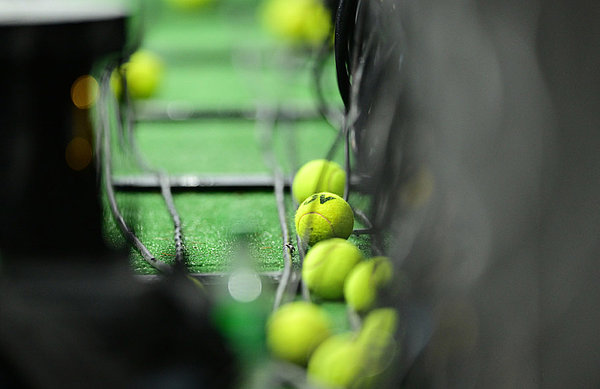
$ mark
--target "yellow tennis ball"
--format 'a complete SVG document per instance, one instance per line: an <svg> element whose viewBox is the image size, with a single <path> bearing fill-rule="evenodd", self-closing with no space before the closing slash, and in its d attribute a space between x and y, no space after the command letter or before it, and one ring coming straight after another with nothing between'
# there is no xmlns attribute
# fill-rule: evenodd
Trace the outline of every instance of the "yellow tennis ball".
<svg viewBox="0 0 600 389"><path fill-rule="evenodd" d="M127 84L128 91L131 97L135 99L143 99L151 97L155 93L163 79L164 65L159 56L147 50L140 50L131 55L129 61L122 65L118 72L114 72L111 76L111 86L116 95L120 97L121 91L121 81L120 77L125 76Z"/></svg>
<svg viewBox="0 0 600 389"><path fill-rule="evenodd" d="M359 333L345 333L332 336L320 344L312 355L308 363L307 370L308 380L317 386L344 388L371 388L380 387L380 378L395 356L397 347L394 337L397 327L398 319L396 311L390 308L375 309L364 318L362 327Z"/></svg>
<svg viewBox="0 0 600 389"><path fill-rule="evenodd" d="M315 294L326 299L338 299L342 297L345 279L355 265L361 261L363 257L361 251L352 243L344 239L336 238L324 240L319 242L310 249L304 259L302 267L302 278L308 288Z"/></svg>
<svg viewBox="0 0 600 389"><path fill-rule="evenodd" d="M363 311L370 308L376 300L377 294L377 289L386 284L390 281L393 273L393 268L391 263L387 257L376 257L371 259L364 261L355 266L347 277L344 286L344 295L347 305L357 311Z"/></svg>
<svg viewBox="0 0 600 389"><path fill-rule="evenodd" d="M278 358L301 365L305 365L312 353L320 343L329 337L332 325L328 316L320 307L314 304L302 301L285 304L271 315L267 323L267 345L271 352Z"/></svg>
<svg viewBox="0 0 600 389"><path fill-rule="evenodd" d="M305 164L299 169L294 178L292 186L292 191L295 198L299 203L303 202L306 198L315 193L324 192L330 192L342 196L344 192L346 177L346 173L337 163L323 159L313 160Z"/></svg>
<svg viewBox="0 0 600 389"><path fill-rule="evenodd" d="M398 321L398 315L395 309L391 308L379 308L373 310L367 314L363 320L359 335L357 341L364 346L375 344L382 340L389 340L389 338L393 338L397 329Z"/></svg>
<svg viewBox="0 0 600 389"><path fill-rule="evenodd" d="M307 243L311 246L322 240L336 237L346 239L349 237L353 230L354 218L353 212L349 204L342 198L335 194L327 192L320 192L312 195L301 204L295 214L295 220L296 230L302 241Z"/></svg>
<svg viewBox="0 0 600 389"><path fill-rule="evenodd" d="M269 32L291 44L298 45L317 45L323 41L329 33L331 28L331 17L330 13L321 0L266 0L261 10L262 23Z"/></svg>
<svg viewBox="0 0 600 389"><path fill-rule="evenodd" d="M398 323L398 316L396 311L391 308L380 308L372 311L364 318L361 330L356 341L360 347L363 358L363 371L365 377L372 377L381 373L390 364L396 353L397 345L395 341L395 335Z"/></svg>
<svg viewBox="0 0 600 389"><path fill-rule="evenodd" d="M343 333L331 337L324 341L315 351L308 364L307 371L308 380L316 386L323 387L347 388L354 384L359 376L362 374L363 358L362 351L359 344L355 342L355 335L352 333Z"/></svg>

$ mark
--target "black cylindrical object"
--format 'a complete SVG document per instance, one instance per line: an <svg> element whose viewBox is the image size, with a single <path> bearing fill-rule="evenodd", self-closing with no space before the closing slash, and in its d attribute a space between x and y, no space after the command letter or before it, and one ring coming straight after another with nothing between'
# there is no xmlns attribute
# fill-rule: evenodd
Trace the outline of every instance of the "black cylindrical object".
<svg viewBox="0 0 600 389"><path fill-rule="evenodd" d="M0 10L0 126L0 178L3 188L0 192L0 250L5 261L17 258L45 258L90 257L104 249L101 231L102 215L98 193L99 182L91 153L93 149L93 138L87 109L76 108L71 98L71 88L76 78L89 73L94 63L108 54L120 52L126 42L126 13L123 9L105 6L93 6L88 3L38 2L11 2ZM68 144L76 137L81 138L84 145L88 141L89 163L75 169L69 166L66 156Z"/></svg>

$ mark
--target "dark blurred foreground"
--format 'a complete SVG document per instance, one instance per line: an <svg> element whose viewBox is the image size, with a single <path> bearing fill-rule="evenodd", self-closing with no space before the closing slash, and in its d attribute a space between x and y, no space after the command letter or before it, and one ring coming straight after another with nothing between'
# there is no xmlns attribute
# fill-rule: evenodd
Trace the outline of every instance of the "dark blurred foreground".
<svg viewBox="0 0 600 389"><path fill-rule="evenodd" d="M403 382L407 387L560 388L568 387L589 388L600 387L600 266L600 71L600 8L597 1L423 1L415 2L393 1L361 7L367 28L355 49L360 52L352 68L356 90L356 124L360 167L376 175L373 216L385 237L392 230L392 252L398 268L407 279L401 300L394 300L407 321L404 330L404 360L392 388Z"/></svg>
<svg viewBox="0 0 600 389"><path fill-rule="evenodd" d="M185 276L171 276L161 281L145 282L135 279L128 269L107 263L94 266L50 264L46 261L5 273L0 279L0 388L67 388L76 387L99 388L232 388L237 376L232 355L228 350L222 337L213 327L206 296Z"/></svg>

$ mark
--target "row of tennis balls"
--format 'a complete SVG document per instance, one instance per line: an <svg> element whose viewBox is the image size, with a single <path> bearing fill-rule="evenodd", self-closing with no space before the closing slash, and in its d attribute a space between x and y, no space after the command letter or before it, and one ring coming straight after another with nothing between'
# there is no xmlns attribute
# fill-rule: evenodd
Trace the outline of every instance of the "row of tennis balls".
<svg viewBox="0 0 600 389"><path fill-rule="evenodd" d="M352 232L354 219L351 207L341 198L346 184L346 175L344 170L334 162L322 159L308 162L295 174L291 192L300 204L295 217L296 228L301 239L311 246L304 260L302 271L303 280L312 293L324 299L339 299L343 296L350 307L357 311L364 311L370 308L376 299L377 289L389 282L392 276L392 265L386 257L377 257L364 261L361 251L347 239ZM308 377L318 384L340 387L357 386L357 380L364 384L380 371L384 356L390 355L388 348L392 345L396 322L395 310L387 309L374 310L365 318L363 327L358 335L351 333L331 336L327 316L318 305L305 302L296 302L284 306L274 313L269 321L267 331L267 343L275 356L302 365L308 363Z"/></svg>
<svg viewBox="0 0 600 389"><path fill-rule="evenodd" d="M296 213L295 220L298 235L312 247L304 260L302 274L304 282L313 293L324 299L338 299L344 296L349 306L358 311L365 311L374 303L377 288L390 281L392 274L392 266L386 258L378 257L362 262L363 256L358 248L346 240L352 232L354 219L352 207L339 196L345 191L346 173L337 163L323 159L310 161L302 166L295 175L292 185L292 192L297 201L301 203Z"/></svg>
<svg viewBox="0 0 600 389"><path fill-rule="evenodd" d="M315 304L306 302L294 302L283 306L270 317L267 326L267 344L272 353L278 358L301 365L307 365L307 374L310 381L317 385L345 388L350 386L355 388L370 387L389 363L396 349L394 338L397 319L395 310L387 308L374 309L366 315L360 332L332 335L330 320L322 308ZM350 242L339 238L333 238L318 243L307 253L302 272L304 280L313 293L327 299L336 299L344 295L349 306L358 311L364 311L371 307L376 298L376 293L379 286L388 282L391 278L392 268L388 258L378 257L363 261L361 251Z"/></svg>
<svg viewBox="0 0 600 389"><path fill-rule="evenodd" d="M390 363L393 358L397 348L394 336L397 328L397 312L390 308L381 308L371 311L365 318L359 331L333 334L331 320L327 314L318 304L302 301L296 301L283 306L270 317L267 324L267 344L272 353L279 358L303 366L307 366L307 377L310 382L320 387L355 388L371 387Z"/></svg>

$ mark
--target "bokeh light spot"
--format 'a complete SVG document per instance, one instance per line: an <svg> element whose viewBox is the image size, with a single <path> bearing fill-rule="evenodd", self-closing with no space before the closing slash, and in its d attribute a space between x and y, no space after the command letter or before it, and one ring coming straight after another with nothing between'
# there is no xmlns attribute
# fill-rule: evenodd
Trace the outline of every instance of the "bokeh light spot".
<svg viewBox="0 0 600 389"><path fill-rule="evenodd" d="M229 293L234 300L241 302L250 302L259 297L262 291L262 283L258 274L254 272L241 270L235 272L229 277L228 286Z"/></svg>
<svg viewBox="0 0 600 389"><path fill-rule="evenodd" d="M92 148L90 142L83 138L79 137L74 137L68 144L65 151L65 157L67 165L72 169L78 171L82 170L87 167L90 163L92 159Z"/></svg>
<svg viewBox="0 0 600 389"><path fill-rule="evenodd" d="M95 78L89 75L85 75L76 79L71 88L71 97L74 104L77 108L81 109L85 109L89 108L94 105L97 99L99 91L99 87L98 83Z"/></svg>

